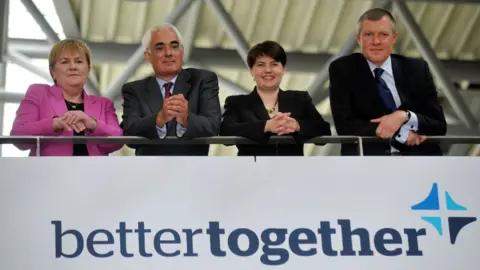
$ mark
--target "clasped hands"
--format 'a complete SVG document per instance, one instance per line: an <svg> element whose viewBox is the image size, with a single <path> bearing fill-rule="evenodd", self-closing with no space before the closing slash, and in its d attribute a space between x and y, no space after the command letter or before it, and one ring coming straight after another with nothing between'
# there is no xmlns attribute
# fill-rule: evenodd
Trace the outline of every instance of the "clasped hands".
<svg viewBox="0 0 480 270"><path fill-rule="evenodd" d="M157 126L162 126L169 121L175 118L178 124L186 128L188 123L188 101L184 98L183 94L176 94L178 95L173 95L165 99L161 111L157 115Z"/></svg>
<svg viewBox="0 0 480 270"><path fill-rule="evenodd" d="M375 123L379 123L379 124L376 130L376 136L385 139L391 139L394 135L408 119L407 113L404 111L398 110L390 114L379 118L370 120L370 122ZM409 131L409 134L405 144L410 146L422 144L428 137L424 135L420 135L412 131Z"/></svg>
<svg viewBox="0 0 480 270"><path fill-rule="evenodd" d="M298 121L290 117L291 113L282 113L278 112L274 117L267 121L264 130L264 132L270 132L274 133L278 135L283 135L292 133L300 131L300 127Z"/></svg>
<svg viewBox="0 0 480 270"><path fill-rule="evenodd" d="M74 110L76 111L68 111L62 116L57 117L53 118L52 122L52 126L55 131L59 131L64 130L72 131L73 130L78 133L83 131L87 129L90 130L94 130L97 125L96 119L87 115L82 111Z"/></svg>

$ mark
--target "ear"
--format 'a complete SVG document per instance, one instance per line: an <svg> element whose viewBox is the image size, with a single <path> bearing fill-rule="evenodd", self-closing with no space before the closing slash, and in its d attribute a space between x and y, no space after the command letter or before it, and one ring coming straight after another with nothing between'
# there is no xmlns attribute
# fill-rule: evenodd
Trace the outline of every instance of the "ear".
<svg viewBox="0 0 480 270"><path fill-rule="evenodd" d="M250 73L253 79L254 77L254 72L253 68L254 67L250 68Z"/></svg>
<svg viewBox="0 0 480 270"><path fill-rule="evenodd" d="M398 32L394 32L393 37L392 35L393 44L395 44L398 36Z"/></svg>
<svg viewBox="0 0 480 270"><path fill-rule="evenodd" d="M185 59L184 58L185 56L184 51L184 47L182 46L179 52L179 57L180 55L179 60L183 61L181 62L182 66Z"/></svg>
<svg viewBox="0 0 480 270"><path fill-rule="evenodd" d="M49 70L51 76L55 83L55 81L56 81L53 70L52 69L51 67Z"/></svg>
<svg viewBox="0 0 480 270"><path fill-rule="evenodd" d="M356 36L357 44L361 47L362 46L361 41L362 43L361 38L360 34L356 34Z"/></svg>
<svg viewBox="0 0 480 270"><path fill-rule="evenodd" d="M146 61L150 62L150 52L147 50L144 51L144 56L146 60Z"/></svg>

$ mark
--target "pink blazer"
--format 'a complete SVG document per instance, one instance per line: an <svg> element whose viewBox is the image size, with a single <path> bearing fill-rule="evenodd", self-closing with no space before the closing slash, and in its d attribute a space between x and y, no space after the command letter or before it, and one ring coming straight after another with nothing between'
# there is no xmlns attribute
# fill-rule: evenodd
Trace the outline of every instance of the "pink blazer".
<svg viewBox="0 0 480 270"><path fill-rule="evenodd" d="M62 116L68 110L63 97L61 88L55 85L50 86L45 84L32 84L28 89L16 113L16 117L10 134L14 136L73 136L73 131L66 130L59 132L54 131L52 125L52 119L56 116ZM123 132L119 125L118 119L112 101L107 98L89 95L84 91L84 113L97 119L97 127L93 132L89 131L85 131L85 136L122 136ZM42 156L73 156L73 144L47 144L40 147L40 152ZM112 145L86 144L90 156L104 156L123 147L119 144ZM30 149L30 156L36 156L36 145L14 145L21 150L26 150Z"/></svg>

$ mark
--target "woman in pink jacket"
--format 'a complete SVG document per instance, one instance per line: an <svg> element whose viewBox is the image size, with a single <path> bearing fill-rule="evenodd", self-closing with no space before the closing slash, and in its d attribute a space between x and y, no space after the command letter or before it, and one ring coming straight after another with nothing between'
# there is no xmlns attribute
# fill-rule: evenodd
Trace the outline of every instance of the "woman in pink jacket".
<svg viewBox="0 0 480 270"><path fill-rule="evenodd" d="M121 136L123 132L119 125L113 102L107 98L89 95L83 90L90 72L91 64L91 52L84 42L77 40L63 40L53 46L49 56L49 66L51 75L54 81L54 85L34 84L29 87L17 111L11 134L15 136ZM120 144L52 144L41 145L40 154L44 156L103 156L122 148ZM30 156L36 155L36 145L15 145L22 150L30 150Z"/></svg>

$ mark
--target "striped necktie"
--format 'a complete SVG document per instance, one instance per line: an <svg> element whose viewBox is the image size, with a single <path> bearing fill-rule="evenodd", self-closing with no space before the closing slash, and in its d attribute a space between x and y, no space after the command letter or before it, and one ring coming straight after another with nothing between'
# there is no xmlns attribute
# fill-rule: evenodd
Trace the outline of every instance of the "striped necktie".
<svg viewBox="0 0 480 270"><path fill-rule="evenodd" d="M172 95L170 90L173 85L173 83L171 82L166 83L164 84L165 92L165 99L170 97Z"/></svg>

